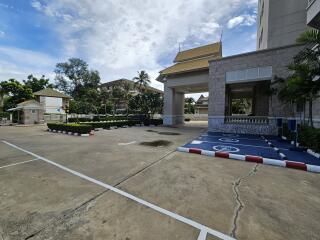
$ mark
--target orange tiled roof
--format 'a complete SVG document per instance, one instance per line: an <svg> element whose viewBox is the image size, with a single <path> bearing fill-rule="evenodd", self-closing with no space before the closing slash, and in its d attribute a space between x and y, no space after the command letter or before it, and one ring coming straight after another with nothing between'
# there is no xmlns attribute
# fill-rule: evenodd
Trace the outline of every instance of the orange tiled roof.
<svg viewBox="0 0 320 240"><path fill-rule="evenodd" d="M179 52L176 57L174 61L175 63L194 59L204 57L212 56L212 55L216 56L220 56L221 50L221 42L217 42L217 43L207 45L191 49L184 51Z"/></svg>

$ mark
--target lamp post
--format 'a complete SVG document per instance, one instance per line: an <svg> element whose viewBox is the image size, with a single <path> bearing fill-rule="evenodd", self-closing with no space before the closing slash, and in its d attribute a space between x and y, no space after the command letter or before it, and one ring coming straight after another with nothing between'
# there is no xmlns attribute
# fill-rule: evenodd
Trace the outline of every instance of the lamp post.
<svg viewBox="0 0 320 240"><path fill-rule="evenodd" d="M69 107L67 106L65 107L66 119L66 123L68 123L68 117Z"/></svg>

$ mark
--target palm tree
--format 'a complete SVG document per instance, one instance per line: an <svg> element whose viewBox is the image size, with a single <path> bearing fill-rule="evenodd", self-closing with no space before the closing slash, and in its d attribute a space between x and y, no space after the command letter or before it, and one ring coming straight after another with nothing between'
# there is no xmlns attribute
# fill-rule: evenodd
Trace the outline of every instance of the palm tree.
<svg viewBox="0 0 320 240"><path fill-rule="evenodd" d="M303 89L301 94L306 100L309 104L309 124L313 127L312 112L312 102L316 99L320 97L319 93L320 89L320 79L319 81L320 73L320 30L308 30L300 35L300 36L297 40L298 43L306 44L306 46L295 58L295 65L297 69L292 69L297 72L301 82L299 88Z"/></svg>
<svg viewBox="0 0 320 240"><path fill-rule="evenodd" d="M144 92L147 86L151 83L149 75L143 70L139 72L138 71L138 76L133 78L133 81L135 81L135 86L139 86L138 87L139 92Z"/></svg>
<svg viewBox="0 0 320 240"><path fill-rule="evenodd" d="M132 84L129 84L131 83L125 81L121 83L121 86L123 90L123 97L122 95L124 102L125 100L126 106L126 110L128 115L129 107L128 108L129 101L132 96L130 92L132 89Z"/></svg>
<svg viewBox="0 0 320 240"><path fill-rule="evenodd" d="M300 36L297 40L298 43L309 44L320 44L320 31L318 30L316 30L312 29L314 30L309 30L301 34Z"/></svg>

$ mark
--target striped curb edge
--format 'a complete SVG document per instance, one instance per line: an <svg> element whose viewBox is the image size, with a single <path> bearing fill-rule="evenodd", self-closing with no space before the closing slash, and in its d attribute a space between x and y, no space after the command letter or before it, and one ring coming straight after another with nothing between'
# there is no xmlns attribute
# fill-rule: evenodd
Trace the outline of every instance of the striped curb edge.
<svg viewBox="0 0 320 240"><path fill-rule="evenodd" d="M297 162L285 160L272 159L268 158L264 158L260 156L242 155L229 153L227 152L219 152L204 150L195 148L191 148L179 147L176 150L180 152L183 152L203 155L207 156L224 158L229 159L244 161L258 163L268 165L278 166L282 167L291 168L299 170L307 171L309 172L320 173L320 166L306 164L304 163Z"/></svg>
<svg viewBox="0 0 320 240"><path fill-rule="evenodd" d="M269 145L269 147L273 148L273 150L277 152L281 158L282 160L286 160L288 159L286 155L283 153L281 153L279 148L278 148L271 142L263 136L261 136L264 141Z"/></svg>
<svg viewBox="0 0 320 240"><path fill-rule="evenodd" d="M56 133L60 133L68 135L78 136L87 137L92 136L95 134L91 131L90 133L86 134L74 133L70 132L60 131L55 130L47 129L47 131Z"/></svg>
<svg viewBox="0 0 320 240"><path fill-rule="evenodd" d="M315 152L311 149L308 148L306 152L316 158L320 159L320 153ZM291 145L295 145L293 140L292 142L291 140ZM297 141L297 145L296 146L298 147L300 145ZM282 136L282 138L287 138L283 136Z"/></svg>

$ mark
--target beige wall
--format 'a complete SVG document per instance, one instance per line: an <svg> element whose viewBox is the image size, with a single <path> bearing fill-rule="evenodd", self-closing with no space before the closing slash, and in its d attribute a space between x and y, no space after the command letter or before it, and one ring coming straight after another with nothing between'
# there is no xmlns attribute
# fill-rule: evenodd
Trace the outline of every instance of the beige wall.
<svg viewBox="0 0 320 240"><path fill-rule="evenodd" d="M272 66L273 70L273 79L276 75L280 77L286 77L289 73L287 67L292 60L292 59L303 47L295 45L290 47L285 47L249 53L228 57L218 60L212 61L210 64L209 97L209 116L224 116L226 104L226 91L225 76L227 71L231 71L247 69L266 66ZM291 116L287 106L280 102L276 96L273 96L269 101L269 116ZM259 106L259 111L265 111L265 106Z"/></svg>
<svg viewBox="0 0 320 240"><path fill-rule="evenodd" d="M44 111L41 109L33 109L35 110L29 109L24 109L23 112L23 123L26 124L32 124L39 123L44 120ZM33 110L34 112L34 113L32 112Z"/></svg>
<svg viewBox="0 0 320 240"><path fill-rule="evenodd" d="M294 44L298 36L307 29L306 23L307 21L307 0L259 0L257 23L258 27L257 32L257 48L258 50L262 49L279 47ZM263 34L261 45L259 47L259 43L262 32ZM264 4L264 11L262 11L262 7ZM261 25L260 22L260 16L261 18Z"/></svg>

